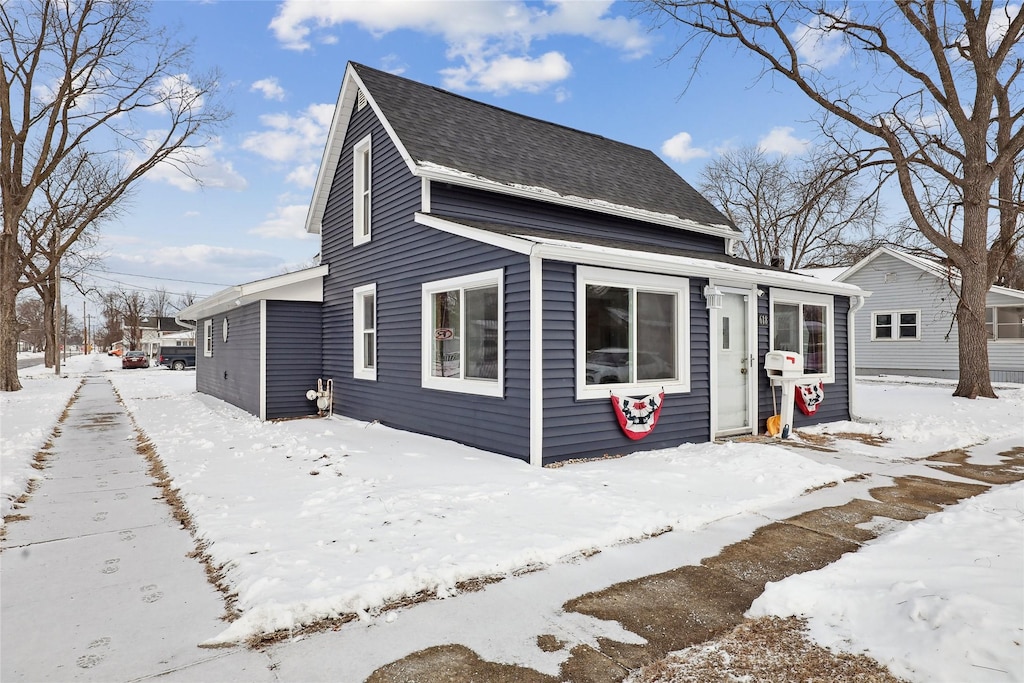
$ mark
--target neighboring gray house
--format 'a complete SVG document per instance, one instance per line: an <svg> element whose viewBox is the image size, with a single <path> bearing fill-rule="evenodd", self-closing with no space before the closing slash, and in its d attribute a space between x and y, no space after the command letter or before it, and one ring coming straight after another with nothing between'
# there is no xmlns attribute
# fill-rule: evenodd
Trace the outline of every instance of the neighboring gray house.
<svg viewBox="0 0 1024 683"><path fill-rule="evenodd" d="M865 294L853 285L821 281L730 256L742 234L716 209L650 151L500 109L368 67L348 64L305 226L321 238L321 266L225 290L180 312L179 318L195 320L204 346L197 363L197 388L268 419L316 412L304 395L320 379L333 380L335 413L453 440L538 463L707 441L721 435L758 433L775 410L762 362L770 347L803 352L808 381L824 381L826 398L817 414L796 420L801 424L850 418L852 316ZM630 440L619 427L610 395L641 397L662 392L666 395L656 428L641 441Z"/></svg>
<svg viewBox="0 0 1024 683"><path fill-rule="evenodd" d="M958 275L946 266L888 248L882 247L838 275L836 281L853 284L872 293L866 306L857 313L856 336L856 373L864 375L888 374L958 378L958 332L954 318L957 302ZM993 286L987 296L988 349L992 381L1024 382L1024 291Z"/></svg>

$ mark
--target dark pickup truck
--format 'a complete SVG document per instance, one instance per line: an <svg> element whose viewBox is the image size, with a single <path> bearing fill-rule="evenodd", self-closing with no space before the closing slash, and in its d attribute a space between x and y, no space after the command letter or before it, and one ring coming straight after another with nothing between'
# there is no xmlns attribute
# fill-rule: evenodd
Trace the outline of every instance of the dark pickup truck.
<svg viewBox="0 0 1024 683"><path fill-rule="evenodd" d="M173 370L183 370L188 367L195 367L196 363L196 346L161 346L158 357L158 364L169 367Z"/></svg>

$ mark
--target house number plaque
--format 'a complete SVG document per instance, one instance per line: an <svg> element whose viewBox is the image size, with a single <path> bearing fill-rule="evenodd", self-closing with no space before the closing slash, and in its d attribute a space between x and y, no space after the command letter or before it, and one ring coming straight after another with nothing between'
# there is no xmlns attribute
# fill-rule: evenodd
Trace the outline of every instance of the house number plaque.
<svg viewBox="0 0 1024 683"><path fill-rule="evenodd" d="M769 314L758 314L758 326L764 327L769 325Z"/></svg>

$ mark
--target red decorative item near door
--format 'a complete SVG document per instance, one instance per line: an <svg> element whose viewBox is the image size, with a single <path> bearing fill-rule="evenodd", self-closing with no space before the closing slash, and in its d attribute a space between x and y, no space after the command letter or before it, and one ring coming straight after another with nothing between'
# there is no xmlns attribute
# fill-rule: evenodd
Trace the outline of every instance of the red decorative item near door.
<svg viewBox="0 0 1024 683"><path fill-rule="evenodd" d="M795 402L803 414L808 415L812 415L817 411L818 407L824 400L824 395L823 384L820 380L817 384L812 384L796 385L795 390Z"/></svg>
<svg viewBox="0 0 1024 683"><path fill-rule="evenodd" d="M612 395L611 400L619 423L627 437L633 440L639 440L648 435L655 428L664 400L664 391L656 395L650 395L640 399Z"/></svg>

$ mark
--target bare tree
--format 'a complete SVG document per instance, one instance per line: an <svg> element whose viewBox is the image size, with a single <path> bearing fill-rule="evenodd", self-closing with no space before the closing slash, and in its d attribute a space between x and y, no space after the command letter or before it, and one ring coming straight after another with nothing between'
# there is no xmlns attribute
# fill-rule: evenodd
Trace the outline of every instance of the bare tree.
<svg viewBox="0 0 1024 683"><path fill-rule="evenodd" d="M1021 82L1024 12L1008 1L896 0L891 3L840 3L827 0L736 2L732 0L640 0L659 21L678 22L692 30L677 54L694 47L697 63L713 41L724 41L761 58L765 74L779 75L793 83L822 113L826 133L839 121L857 131L860 166L882 168L894 175L916 229L946 256L958 272L959 383L953 395L996 397L990 381L986 327L986 293L1023 236L1020 176L1013 171L1021 166L1024 135ZM842 57L841 69L830 69L825 55Z"/></svg>
<svg viewBox="0 0 1024 683"><path fill-rule="evenodd" d="M877 185L871 189L862 188L842 158L818 150L796 158L768 154L754 146L726 152L708 164L702 172L701 189L746 235L742 248L746 257L764 264L778 263L791 268L837 265L845 259L851 246L872 236L878 214Z"/></svg>
<svg viewBox="0 0 1024 683"><path fill-rule="evenodd" d="M176 313L193 304L197 301L198 297L194 291L190 290L186 290L183 294L179 295L177 299L173 304L172 307Z"/></svg>
<svg viewBox="0 0 1024 683"><path fill-rule="evenodd" d="M119 301L119 311L123 317L123 327L127 334L129 349L136 350L141 346L142 334L142 321L146 314L146 297L139 292L135 291L120 290L117 294Z"/></svg>
<svg viewBox="0 0 1024 683"><path fill-rule="evenodd" d="M102 346L109 349L115 344L124 340L124 331L123 326L124 316L118 291L110 291L103 294L101 298L102 304L101 316L103 321L101 330L97 336L98 343Z"/></svg>
<svg viewBox="0 0 1024 683"><path fill-rule="evenodd" d="M85 0L71 4L54 0L24 0L0 4L0 198L4 229L0 238L0 390L20 390L15 354L19 327L14 306L18 291L53 278L63 256L95 222L108 216L144 175L159 164L170 164L186 172L194 160L193 150L204 144L213 128L226 118L223 110L210 100L216 91L216 77L189 73L191 46L179 43L147 23L148 4L139 0ZM40 245L52 242L49 258L38 260Z"/></svg>
<svg viewBox="0 0 1024 683"><path fill-rule="evenodd" d="M44 313L42 300L36 297L28 296L22 296L17 303L17 311L19 323L24 327L20 339L37 351L43 349L46 343L43 324Z"/></svg>
<svg viewBox="0 0 1024 683"><path fill-rule="evenodd" d="M157 317L166 317L172 306L170 293L163 286L158 286L152 291L148 297L148 306L150 314Z"/></svg>

